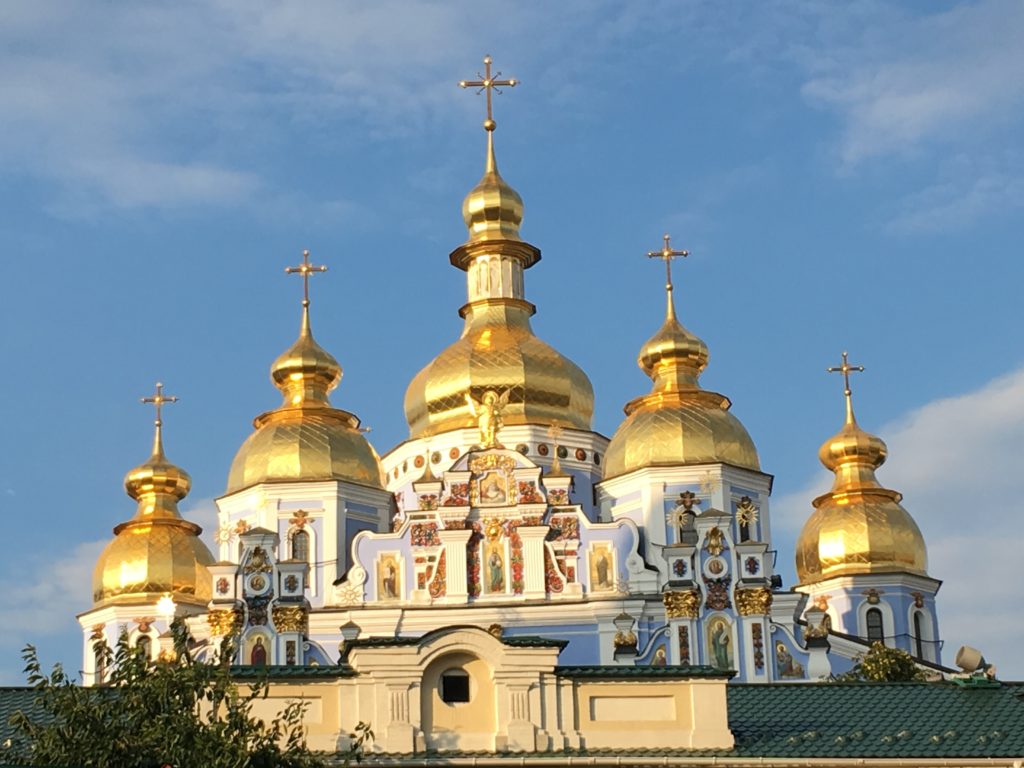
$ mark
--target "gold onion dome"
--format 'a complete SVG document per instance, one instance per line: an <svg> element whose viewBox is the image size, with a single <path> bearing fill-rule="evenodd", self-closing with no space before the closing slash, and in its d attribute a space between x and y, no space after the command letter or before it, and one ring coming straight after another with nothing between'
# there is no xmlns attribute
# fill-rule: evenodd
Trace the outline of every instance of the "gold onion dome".
<svg viewBox="0 0 1024 768"><path fill-rule="evenodd" d="M887 448L882 439L865 431L858 424L853 412L851 392L846 386L846 420L841 430L822 444L818 455L824 466L836 474L832 489L813 500L814 511L803 527L797 542L796 569L799 583L806 584L834 577L876 573L903 572L927 575L927 552L923 537L915 521L901 505L901 493L881 487L874 473L887 459ZM843 368L829 369L838 371L863 370L848 366L844 352Z"/></svg>
<svg viewBox="0 0 1024 768"><path fill-rule="evenodd" d="M332 407L328 395L342 379L342 369L337 360L316 342L311 331L308 298L303 301L302 321L299 337L293 345L275 360L271 368L271 379L283 396L283 405L254 419L255 431L246 439L233 460L228 479L227 494L265 482L340 480L377 488L383 488L383 473L378 456L359 428L360 420L349 412ZM308 278L309 273L317 270L304 261L305 267L291 268Z"/></svg>
<svg viewBox="0 0 1024 768"><path fill-rule="evenodd" d="M590 430L593 412L593 388L586 374L574 363L534 335L529 321L536 308L523 298L522 272L540 260L540 251L520 238L519 229L523 215L523 200L499 174L494 154L493 121L489 125L485 175L463 201L463 216L470 235L468 241L451 252L450 263L467 272L470 300L460 311L466 322L461 336L417 374L406 390L405 411L413 439L478 424L466 402L467 392L479 400L485 391L509 392L509 403L501 413L504 425L560 423L569 428Z"/></svg>
<svg viewBox="0 0 1024 768"><path fill-rule="evenodd" d="M187 472L166 460L162 443L162 420L157 416L152 454L146 462L128 472L124 481L127 494L139 503L135 517L114 527L115 538L105 547L96 564L93 577L93 598L95 604L152 604L167 593L178 603L206 605L211 596L208 567L215 560L199 536L202 530L199 526L182 518L176 506L190 491L191 480ZM144 400L159 405L176 400L162 395L162 389L159 384L156 397Z"/></svg>
<svg viewBox="0 0 1024 768"><path fill-rule="evenodd" d="M707 345L683 326L676 317L671 279L666 284L667 300L666 317L661 327L642 347L637 361L639 366L654 382L651 392L629 402L625 407L626 418L615 432L606 451L604 476L608 478L628 473L643 467L714 463L724 463L754 470L761 469L756 448L743 424L728 410L732 404L726 396L701 389L698 376L707 367L709 356ZM666 235L666 248L658 256L686 255L684 251L671 252Z"/></svg>

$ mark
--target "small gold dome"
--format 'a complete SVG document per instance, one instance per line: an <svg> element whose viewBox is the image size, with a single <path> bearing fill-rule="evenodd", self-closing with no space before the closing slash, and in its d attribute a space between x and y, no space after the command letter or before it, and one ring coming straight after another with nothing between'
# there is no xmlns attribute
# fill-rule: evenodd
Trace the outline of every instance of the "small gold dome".
<svg viewBox="0 0 1024 768"><path fill-rule="evenodd" d="M283 405L254 419L255 432L246 439L232 462L227 485L227 494L264 482L286 482L324 480L341 480L377 488L384 487L383 473L378 456L359 428L360 421L354 414L330 406L329 394L341 380L342 370L336 359L316 343L310 327L308 301L304 301L300 335L296 342L275 361L271 369L271 379L283 394Z"/></svg>
<svg viewBox="0 0 1024 768"><path fill-rule="evenodd" d="M105 548L98 559L93 576L93 598L96 605L110 603L153 604L168 592L176 602L205 605L211 597L208 567L215 560L199 537L201 527L181 518L176 503L187 495L191 485L189 474L168 461L162 450L161 421L157 420L152 457L126 475L125 484L128 495L138 502L136 516L114 528L115 537Z"/></svg>
<svg viewBox="0 0 1024 768"><path fill-rule="evenodd" d="M478 242L494 240L520 240L519 230L523 217L523 201L519 194L503 179L498 171L493 144L493 131L488 131L487 161L484 175L479 182L464 199L462 211L464 221L469 231L469 242Z"/></svg>
<svg viewBox="0 0 1024 768"><path fill-rule="evenodd" d="M854 417L850 392L846 389L846 420L842 429L821 446L819 457L823 464L836 474L832 490L813 500L814 511L803 527L797 542L796 567L799 584L807 584L834 577L887 572L905 572L927 575L927 551L923 537L915 521L901 505L901 493L881 487L874 472L887 458L887 447L880 438L864 431Z"/></svg>
<svg viewBox="0 0 1024 768"><path fill-rule="evenodd" d="M643 345L637 363L653 381L652 392L628 403L625 408L626 418L615 432L606 450L604 477L611 478L648 466L672 466L720 462L755 470L760 470L758 454L749 434L738 419L728 411L731 405L727 397L701 389L698 379L708 362L709 357L707 345L679 323L675 315L671 283L667 288L666 320L656 334Z"/></svg>
<svg viewBox="0 0 1024 768"><path fill-rule="evenodd" d="M478 398L488 389L510 392L509 403L501 413L504 424L561 424L568 428L590 430L594 404L593 388L586 374L574 363L534 335L530 325L531 306L525 302L498 301L472 303L466 310L466 326L463 335L417 374L408 387L405 398L405 412L412 438L478 425L466 403L464 394L469 393Z"/></svg>

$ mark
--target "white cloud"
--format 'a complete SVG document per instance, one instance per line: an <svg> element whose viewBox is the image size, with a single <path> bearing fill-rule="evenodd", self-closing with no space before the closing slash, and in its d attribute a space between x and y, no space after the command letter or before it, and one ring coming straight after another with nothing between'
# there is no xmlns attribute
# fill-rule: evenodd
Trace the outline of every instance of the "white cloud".
<svg viewBox="0 0 1024 768"><path fill-rule="evenodd" d="M1024 178L995 172L972 179L956 179L933 185L904 199L900 205L900 210L887 225L889 231L900 234L939 233L962 231L969 228L981 219L994 213L1024 208Z"/></svg>
<svg viewBox="0 0 1024 768"><path fill-rule="evenodd" d="M63 557L40 556L17 569L0 582L0 624L4 629L0 641L0 657L7 659L14 657L27 641L51 650L56 646L59 655L72 675L78 669L81 656L81 632L75 617L89 604L93 569L106 541L82 543ZM0 679L3 684L24 683L20 676L4 672ZM4 668L16 668L14 663L4 663ZM50 658L44 658L44 667L48 666Z"/></svg>
<svg viewBox="0 0 1024 768"><path fill-rule="evenodd" d="M1014 0L993 0L962 4L944 13L892 21L884 26L868 25L861 41L835 50L818 50L813 59L817 72L802 88L808 101L835 110L844 122L839 152L842 164L849 169L871 158L916 151L923 144L935 140L964 139L966 134L985 134L990 123L1008 119L1019 120L1018 108L1024 95L1024 47L1019 44L1024 31L1024 6Z"/></svg>
<svg viewBox="0 0 1024 768"><path fill-rule="evenodd" d="M1024 535L1017 483L1020 470L1019 448L1024 442L1024 368L992 381L974 392L928 403L878 431L888 444L890 459L878 473L883 485L903 492L904 504L922 529L929 551L929 574L944 581L938 597L940 625L945 642L943 659L950 664L959 645L978 646L1008 679L1024 679L1024 663L1019 650L1019 639L1024 633L1018 577L1014 572L1024 550ZM773 533L778 542L794 539L796 531L784 529L799 525L810 513L810 500L828 488L831 476L823 470L802 490L772 502L780 524Z"/></svg>

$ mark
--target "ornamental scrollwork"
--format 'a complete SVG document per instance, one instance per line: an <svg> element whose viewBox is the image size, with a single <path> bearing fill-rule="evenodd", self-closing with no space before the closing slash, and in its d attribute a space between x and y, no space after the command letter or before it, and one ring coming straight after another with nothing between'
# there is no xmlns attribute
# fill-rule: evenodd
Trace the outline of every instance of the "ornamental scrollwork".
<svg viewBox="0 0 1024 768"><path fill-rule="evenodd" d="M210 628L211 635L215 637L221 637L235 634L238 630L241 623L241 617L238 611L234 609L212 609L207 615L207 621Z"/></svg>
<svg viewBox="0 0 1024 768"><path fill-rule="evenodd" d="M734 596L739 614L743 616L760 615L765 615L769 613L773 598L771 590L765 587L750 589L737 589Z"/></svg>
<svg viewBox="0 0 1024 768"><path fill-rule="evenodd" d="M666 592L662 595L668 619L683 618L692 619L698 616L701 603L701 596L698 590L678 591Z"/></svg>
<svg viewBox="0 0 1024 768"><path fill-rule="evenodd" d="M307 630L307 624L308 618L305 609L301 606L275 606L272 610L272 616L274 625L278 632L298 632L305 633Z"/></svg>

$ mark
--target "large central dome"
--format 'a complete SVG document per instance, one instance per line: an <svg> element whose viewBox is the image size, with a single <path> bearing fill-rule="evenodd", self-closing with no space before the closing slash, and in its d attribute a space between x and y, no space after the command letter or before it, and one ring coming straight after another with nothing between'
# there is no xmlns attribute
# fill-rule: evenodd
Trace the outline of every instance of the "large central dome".
<svg viewBox="0 0 1024 768"><path fill-rule="evenodd" d="M405 410L412 438L477 425L466 401L467 394L479 400L485 390L509 391L509 403L502 413L504 424L540 423L590 430L593 411L593 387L581 368L534 335L529 322L535 308L524 298L523 271L541 259L539 250L519 238L523 201L499 174L495 160L492 133L488 131L487 165L484 176L463 202L463 216L470 235L468 241L451 253L451 263L467 272L469 300L460 312L465 319L463 335L417 374L406 391Z"/></svg>

